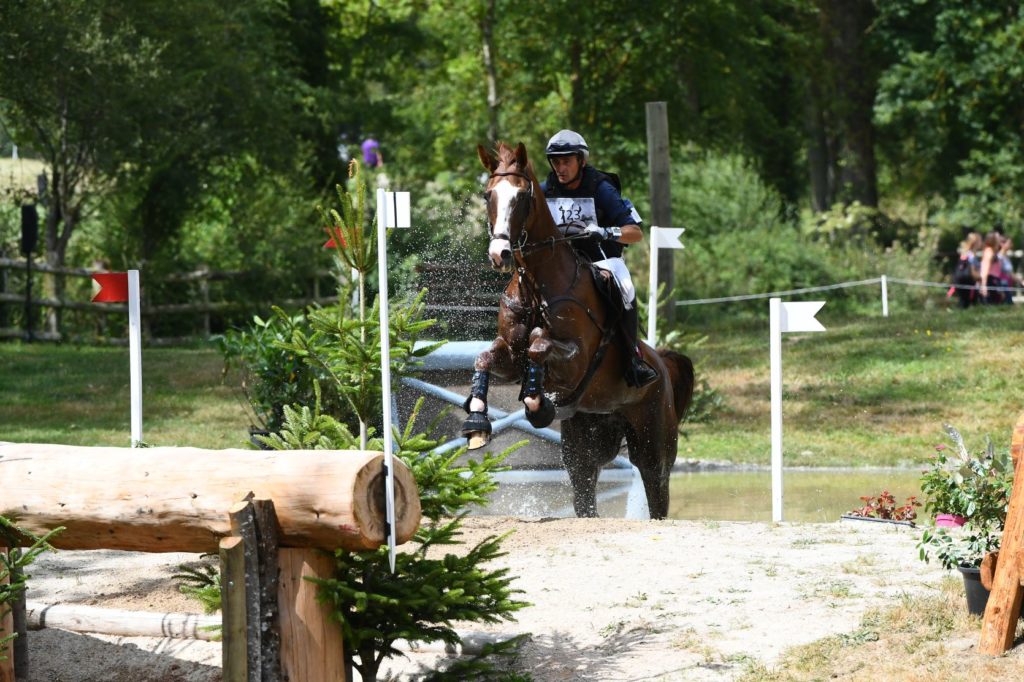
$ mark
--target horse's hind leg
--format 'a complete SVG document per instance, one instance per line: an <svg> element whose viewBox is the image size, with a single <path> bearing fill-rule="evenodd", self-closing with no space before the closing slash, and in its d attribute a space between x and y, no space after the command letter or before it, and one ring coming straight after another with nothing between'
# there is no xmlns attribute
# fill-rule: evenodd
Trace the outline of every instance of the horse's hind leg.
<svg viewBox="0 0 1024 682"><path fill-rule="evenodd" d="M578 413L571 418L561 422L561 446L562 460L570 479L573 490L573 506L577 517L597 517L596 486L601 467L613 459L621 444L622 432L609 415Z"/></svg>
<svg viewBox="0 0 1024 682"><path fill-rule="evenodd" d="M637 411L627 419L634 427L627 429L626 436L631 461L641 473L652 519L664 519L668 516L670 475L675 461L678 436L675 422L661 414L652 419L650 414L642 415Z"/></svg>

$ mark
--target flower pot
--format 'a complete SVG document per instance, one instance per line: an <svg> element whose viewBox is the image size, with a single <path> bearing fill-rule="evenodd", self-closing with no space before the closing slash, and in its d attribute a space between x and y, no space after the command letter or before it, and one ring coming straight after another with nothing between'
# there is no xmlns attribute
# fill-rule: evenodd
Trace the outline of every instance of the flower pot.
<svg viewBox="0 0 1024 682"><path fill-rule="evenodd" d="M986 589L981 582L980 573L980 568L976 567L971 567L961 566L957 568L961 573L964 580L967 603L969 613L983 617L989 596L989 590Z"/></svg>
<svg viewBox="0 0 1024 682"><path fill-rule="evenodd" d="M890 525L910 527L912 528L916 525L911 521L902 521L890 519L884 519L872 517L859 516L854 514L844 514L840 516L842 521L854 521Z"/></svg>
<svg viewBox="0 0 1024 682"><path fill-rule="evenodd" d="M935 527L945 527L950 528L963 526L966 522L966 518L955 514L946 514L944 513L935 515Z"/></svg>

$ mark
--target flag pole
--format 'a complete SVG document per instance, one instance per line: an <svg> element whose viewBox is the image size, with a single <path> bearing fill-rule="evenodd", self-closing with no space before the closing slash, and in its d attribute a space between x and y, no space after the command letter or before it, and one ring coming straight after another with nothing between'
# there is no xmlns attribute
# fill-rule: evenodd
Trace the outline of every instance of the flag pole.
<svg viewBox="0 0 1024 682"><path fill-rule="evenodd" d="M386 244L387 208L384 189L377 188L377 219L380 333L381 345L381 370L383 418L382 423L384 447L387 540L389 548L389 562L391 573L395 572L395 524L392 433L390 360L389 315Z"/></svg>
<svg viewBox="0 0 1024 682"><path fill-rule="evenodd" d="M131 435L131 447L139 447L142 442L142 396L141 373L141 327L139 270L128 270L128 306L129 328L130 369Z"/></svg>

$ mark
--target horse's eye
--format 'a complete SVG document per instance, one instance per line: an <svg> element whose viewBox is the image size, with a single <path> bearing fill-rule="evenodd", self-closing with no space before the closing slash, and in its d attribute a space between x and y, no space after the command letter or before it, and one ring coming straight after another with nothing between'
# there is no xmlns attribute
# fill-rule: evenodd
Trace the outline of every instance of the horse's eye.
<svg viewBox="0 0 1024 682"><path fill-rule="evenodd" d="M489 202L492 194L492 190L487 190L483 192L483 197L485 201L485 202Z"/></svg>

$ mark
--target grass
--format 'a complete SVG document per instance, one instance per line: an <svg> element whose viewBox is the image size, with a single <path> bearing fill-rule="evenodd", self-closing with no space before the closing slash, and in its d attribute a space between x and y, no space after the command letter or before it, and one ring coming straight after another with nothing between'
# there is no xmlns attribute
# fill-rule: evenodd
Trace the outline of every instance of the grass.
<svg viewBox="0 0 1024 682"><path fill-rule="evenodd" d="M828 330L820 334L785 334L783 353L784 461L789 466L913 466L926 460L937 443L944 442L943 421L959 427L971 448L983 448L985 434L990 434L998 447L1006 447L1020 408L1015 391L1024 381L1024 309L1012 307L920 311L892 310L890 318L829 319L827 306L818 316ZM0 355L0 440L96 445L126 445L129 437L127 349L60 345L2 343ZM692 353L713 387L723 394L727 406L708 424L683 424L687 437L680 440L680 457L768 466L770 455L770 402L767 322L723 320L696 330L708 336L707 343ZM208 448L237 447L245 442L248 423L232 381L221 382L221 356L211 348L176 349L146 348L143 355L144 395L144 440L155 445L185 445Z"/></svg>
<svg viewBox="0 0 1024 682"><path fill-rule="evenodd" d="M0 344L0 441L117 446L128 446L130 439L130 409L128 348L116 348L14 343ZM215 449L246 446L248 421L232 387L221 380L222 359L214 349L181 349L145 348L143 354L143 439L151 445L177 445Z"/></svg>
<svg viewBox="0 0 1024 682"><path fill-rule="evenodd" d="M945 442L942 422L952 423L964 433L969 446L981 448L988 433L999 447L1008 446L1010 432L1021 408L1014 395L1024 376L1024 312L1019 306L927 311L890 310L890 318L829 319L827 305L818 316L828 331L814 334L787 334L783 336L783 453L786 466L911 466L926 460L936 443ZM680 442L680 457L767 466L770 459L770 396L767 322L722 322L696 330L708 336L708 341L692 354L712 386L725 397L726 407L709 423L683 425L688 437Z"/></svg>
<svg viewBox="0 0 1024 682"><path fill-rule="evenodd" d="M962 580L959 576L947 576L936 588L920 595L904 595L888 607L868 610L855 630L789 649L772 668L753 662L738 679L742 682L800 682L831 679L851 681L904 680L909 682L939 680L1003 680L1020 679L1021 666L1024 661L1024 647L1020 647L1001 657L991 657L977 653L976 648L980 635L981 619L967 613ZM1024 632L1018 627L1018 642Z"/></svg>

